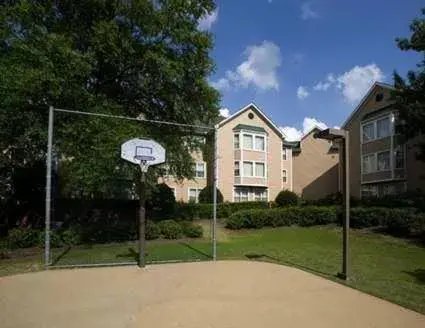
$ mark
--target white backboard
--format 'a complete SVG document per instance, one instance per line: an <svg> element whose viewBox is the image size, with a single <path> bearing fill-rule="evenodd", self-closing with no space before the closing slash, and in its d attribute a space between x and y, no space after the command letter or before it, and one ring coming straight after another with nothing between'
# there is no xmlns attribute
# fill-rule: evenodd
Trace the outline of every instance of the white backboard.
<svg viewBox="0 0 425 328"><path fill-rule="evenodd" d="M165 156L166 152L164 148L158 143L153 140L149 139L134 138L129 140L125 142L121 145L121 158L135 164L140 164L141 158L145 160L149 166L160 164L165 162Z"/></svg>

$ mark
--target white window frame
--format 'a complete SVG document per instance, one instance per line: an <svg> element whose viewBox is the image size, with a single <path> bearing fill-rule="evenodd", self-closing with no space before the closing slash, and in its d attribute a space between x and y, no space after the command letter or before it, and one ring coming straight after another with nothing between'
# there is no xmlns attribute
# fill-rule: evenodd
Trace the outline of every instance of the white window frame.
<svg viewBox="0 0 425 328"><path fill-rule="evenodd" d="M240 135L242 135L238 132L239 133L234 133L233 136L233 146L234 150L238 150L241 149L241 140ZM235 141L238 140L238 146L236 149L235 145Z"/></svg>
<svg viewBox="0 0 425 328"><path fill-rule="evenodd" d="M286 184L288 182L287 171L288 170L284 169L282 171L282 182Z"/></svg>
<svg viewBox="0 0 425 328"><path fill-rule="evenodd" d="M192 190L196 190L196 196L195 203L198 203L199 201L199 194L202 189L203 188L192 187L188 187L188 202L192 201L190 199L191 195L190 197L190 191Z"/></svg>
<svg viewBox="0 0 425 328"><path fill-rule="evenodd" d="M266 162L258 161L245 161L245 159L242 163L243 177L256 178L263 178L265 179L267 175L267 164ZM244 168L244 163L252 163L253 171L253 175L245 175ZM256 173L256 166L257 164L261 164L264 165L264 175L262 176L257 176ZM240 165L239 166L240 168Z"/></svg>
<svg viewBox="0 0 425 328"><path fill-rule="evenodd" d="M380 118L376 120L376 130L375 134L376 140L382 139L384 138L391 137L392 135L392 121L390 116L387 116ZM382 121L384 120L388 120L389 124L389 135L385 136L378 136L378 122Z"/></svg>
<svg viewBox="0 0 425 328"><path fill-rule="evenodd" d="M235 187L234 190L234 202L240 202L249 201L249 188L247 187ZM244 199L242 199L242 191L246 192L246 200Z"/></svg>
<svg viewBox="0 0 425 328"><path fill-rule="evenodd" d="M194 165L195 169L194 167L195 178L198 179L205 179L207 175L206 168L206 162L195 162ZM203 171L204 173L202 177L199 177L197 174L197 167L198 165L202 165L203 167Z"/></svg>
<svg viewBox="0 0 425 328"><path fill-rule="evenodd" d="M287 148L283 147L282 152L282 160L285 161L287 160L287 156L288 152Z"/></svg>
<svg viewBox="0 0 425 328"><path fill-rule="evenodd" d="M234 176L237 177L241 177L241 168L240 161L234 161ZM240 174L236 175L236 163L238 163L238 169L239 173Z"/></svg>
<svg viewBox="0 0 425 328"><path fill-rule="evenodd" d="M376 172L383 172L390 171L392 170L391 163L391 152L390 150L386 150L384 151L380 151L375 153L376 158L375 160ZM379 169L378 160L378 155L384 153L388 153L389 167L388 169Z"/></svg>
<svg viewBox="0 0 425 328"><path fill-rule="evenodd" d="M383 139L394 136L394 124L393 113L387 113L389 114L382 115L370 120L365 121L360 123L360 134L361 144L365 144L378 140ZM379 138L377 134L378 132L377 126L377 122L388 118L390 123L390 124L389 128L390 132L388 136L380 137ZM373 123L373 138L370 140L363 140L363 126L368 125Z"/></svg>
<svg viewBox="0 0 425 328"><path fill-rule="evenodd" d="M261 191L260 188L253 188L252 191L253 197L253 201L268 201L268 189L262 188L261 187ZM257 191L260 191L262 196L261 196L257 198ZM265 197L261 197L264 195L265 193Z"/></svg>
<svg viewBox="0 0 425 328"><path fill-rule="evenodd" d="M249 132L240 132L240 135L242 135L242 144L240 141L240 147L239 149L243 150L247 150L259 152L266 152L267 150L267 143L268 139L266 134L260 134ZM260 137L264 139L264 149L256 149L255 139L258 137ZM250 136L252 139L252 148L246 148L244 144L244 140L243 140L245 135Z"/></svg>
<svg viewBox="0 0 425 328"><path fill-rule="evenodd" d="M377 157L376 153L368 153L366 154L362 154L361 159L361 173L362 175L377 172ZM364 171L363 162L365 156L371 157L373 157L374 161L374 164L371 170L372 171L366 172Z"/></svg>

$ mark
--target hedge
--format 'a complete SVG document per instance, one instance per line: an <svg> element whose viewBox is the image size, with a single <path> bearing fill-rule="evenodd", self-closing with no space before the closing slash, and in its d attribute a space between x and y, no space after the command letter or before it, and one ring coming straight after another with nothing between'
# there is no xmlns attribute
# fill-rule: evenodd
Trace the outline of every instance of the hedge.
<svg viewBox="0 0 425 328"><path fill-rule="evenodd" d="M280 226L288 226L292 225L309 226L319 224L326 224L338 222L335 208L331 207L315 207L298 207L276 208L266 210L262 209L246 210L235 213L228 218L225 222L225 226L230 229L255 228L261 228L267 226L277 227Z"/></svg>
<svg viewBox="0 0 425 328"><path fill-rule="evenodd" d="M166 220L158 223L151 221L147 221L146 228L146 239L151 240L156 239L161 237L167 239L176 239L184 237L193 238L198 238L203 236L203 227L190 221L182 221ZM19 228L10 230L4 244L9 249L36 247L44 247L44 242L45 234L44 230L40 230L27 228ZM80 229L73 228L66 229L52 230L50 236L51 247L55 248L70 245L86 244L84 237L88 232ZM109 228L107 231L95 234L91 240L95 240L98 236L102 236L101 240L107 242L113 242L117 240L121 240L123 235L123 231L118 231L116 237ZM125 234L133 238L124 241L136 240L136 231L130 231ZM110 238L105 240L105 236Z"/></svg>
<svg viewBox="0 0 425 328"><path fill-rule="evenodd" d="M321 225L333 223L342 223L342 212L338 211L336 207L312 206L305 206L301 207L276 208L265 210L260 209L240 211L230 216L225 222L225 226L230 229L245 229L260 228L268 226L272 227L298 225L303 226ZM393 235L410 237L425 236L425 214L417 212L415 208L393 208L395 209L380 207L357 207L350 210L350 227L355 228L360 228L381 227Z"/></svg>
<svg viewBox="0 0 425 328"><path fill-rule="evenodd" d="M212 218L213 212L213 204L204 204L182 203L177 204L176 217L186 220L201 219L207 219ZM258 201L251 202L225 203L217 204L217 218L226 218L235 213L242 210L255 209L265 209L270 207L268 202Z"/></svg>

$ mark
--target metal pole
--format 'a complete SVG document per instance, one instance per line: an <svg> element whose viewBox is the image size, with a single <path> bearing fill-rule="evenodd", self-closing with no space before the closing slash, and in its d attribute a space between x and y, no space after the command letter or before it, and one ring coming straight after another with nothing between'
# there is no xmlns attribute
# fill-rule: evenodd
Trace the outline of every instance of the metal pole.
<svg viewBox="0 0 425 328"><path fill-rule="evenodd" d="M141 173L140 199L139 222L139 255L138 264L140 268L144 268L145 266L145 247L146 243L145 238L145 228L146 224L145 211L145 173L142 168Z"/></svg>
<svg viewBox="0 0 425 328"><path fill-rule="evenodd" d="M213 227L212 231L213 237L213 261L217 261L217 242L216 235L217 213L217 156L217 127L215 127L214 132L214 148L213 169L213 222Z"/></svg>
<svg viewBox="0 0 425 328"><path fill-rule="evenodd" d="M53 128L54 120L54 110L52 106L49 107L48 126L48 138L47 145L46 168L46 183L45 206L45 252L44 256L45 268L47 270L50 264L50 235L51 213L51 193L52 155Z"/></svg>
<svg viewBox="0 0 425 328"><path fill-rule="evenodd" d="M350 215L350 192L349 169L349 133L347 130L344 142L344 177L344 204L345 208L344 211L343 234L343 276L345 280L348 280L350 274L349 269L349 237Z"/></svg>

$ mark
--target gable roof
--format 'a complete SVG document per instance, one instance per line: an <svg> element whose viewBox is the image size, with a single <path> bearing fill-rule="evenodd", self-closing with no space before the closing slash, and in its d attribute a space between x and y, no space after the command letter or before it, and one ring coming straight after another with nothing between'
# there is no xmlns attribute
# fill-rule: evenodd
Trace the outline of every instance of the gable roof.
<svg viewBox="0 0 425 328"><path fill-rule="evenodd" d="M250 103L241 109L224 120L223 120L217 124L217 127L221 127L240 115L244 112L250 109L256 112L262 118L268 123L269 123L272 128L282 139L286 139L286 135L265 115L263 111L258 108L254 103Z"/></svg>
<svg viewBox="0 0 425 328"><path fill-rule="evenodd" d="M378 87L382 87L380 88L395 90L395 89L392 85L385 83L379 82L375 82L370 88L366 94L344 123L343 122L342 128L345 129L347 125L354 117L360 110L364 104L375 90Z"/></svg>

